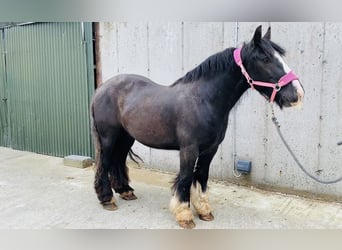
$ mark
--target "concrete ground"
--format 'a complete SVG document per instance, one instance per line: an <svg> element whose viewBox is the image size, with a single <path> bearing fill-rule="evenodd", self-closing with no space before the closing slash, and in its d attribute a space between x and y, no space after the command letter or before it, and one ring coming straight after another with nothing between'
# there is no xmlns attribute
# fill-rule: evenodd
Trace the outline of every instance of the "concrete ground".
<svg viewBox="0 0 342 250"><path fill-rule="evenodd" d="M97 200L93 187L94 171L92 167L81 169L64 166L62 158L47 156L0 147L0 229L22 228L26 229L67 228L81 229L86 228L103 228L158 229L179 228L173 216L168 210L168 206L171 195L170 188L174 175L130 167L130 173L133 186L138 199L133 201L125 201L116 196L119 209L115 211L104 210ZM196 229L202 229L333 229L342 229L342 204L338 203L320 201L234 185L228 183L210 182L210 199L214 212L215 220L211 222L204 222L195 217Z"/></svg>

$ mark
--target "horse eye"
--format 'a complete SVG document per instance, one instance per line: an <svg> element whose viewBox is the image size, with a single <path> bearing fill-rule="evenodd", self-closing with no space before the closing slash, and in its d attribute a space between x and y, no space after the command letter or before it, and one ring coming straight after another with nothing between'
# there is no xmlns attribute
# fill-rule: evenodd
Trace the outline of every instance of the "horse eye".
<svg viewBox="0 0 342 250"><path fill-rule="evenodd" d="M262 62L266 64L270 63L270 61L271 61L269 57L263 57L262 60Z"/></svg>

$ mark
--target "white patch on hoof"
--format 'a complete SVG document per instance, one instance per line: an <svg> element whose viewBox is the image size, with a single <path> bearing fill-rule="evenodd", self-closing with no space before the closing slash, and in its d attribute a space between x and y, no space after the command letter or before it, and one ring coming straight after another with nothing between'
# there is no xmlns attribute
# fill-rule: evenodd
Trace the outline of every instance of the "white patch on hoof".
<svg viewBox="0 0 342 250"><path fill-rule="evenodd" d="M189 207L189 203L185 202L180 203L178 198L175 196L174 195L171 199L169 209L170 207L170 211L176 216L176 219L179 223L179 221L192 221L194 218L193 214L190 208Z"/></svg>
<svg viewBox="0 0 342 250"><path fill-rule="evenodd" d="M212 211L212 209L210 205L209 206L209 201L207 193L203 193L202 190L201 186L197 181L196 186L196 188L194 184L191 187L191 202L195 208L197 213L200 215L207 215L211 213Z"/></svg>

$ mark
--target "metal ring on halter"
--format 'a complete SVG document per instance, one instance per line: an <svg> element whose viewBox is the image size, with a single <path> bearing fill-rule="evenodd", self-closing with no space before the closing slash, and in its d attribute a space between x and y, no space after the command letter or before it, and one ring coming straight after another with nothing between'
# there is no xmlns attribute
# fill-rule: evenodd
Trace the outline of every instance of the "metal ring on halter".
<svg viewBox="0 0 342 250"><path fill-rule="evenodd" d="M281 86L277 83L276 82L274 90L277 92L281 90Z"/></svg>

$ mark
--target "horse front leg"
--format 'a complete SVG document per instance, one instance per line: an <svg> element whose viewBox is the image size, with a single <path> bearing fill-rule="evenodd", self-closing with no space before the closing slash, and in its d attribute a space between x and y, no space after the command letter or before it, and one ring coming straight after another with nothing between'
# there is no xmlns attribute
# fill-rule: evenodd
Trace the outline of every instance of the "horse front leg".
<svg viewBox="0 0 342 250"><path fill-rule="evenodd" d="M193 214L190 208L190 190L193 177L193 172L195 163L198 156L198 147L195 145L191 145L180 149L180 170L178 175L175 180L172 190L173 190L173 197L171 198L170 207L171 212L175 215L177 221L180 227L185 228L191 228L195 227L194 218Z"/></svg>
<svg viewBox="0 0 342 250"><path fill-rule="evenodd" d="M213 158L217 151L218 147L216 147L211 151L199 156L195 169L191 189L191 201L200 219L206 221L211 221L215 218L212 213L212 209L209 203L207 188L207 183L209 174L209 170L210 164Z"/></svg>

